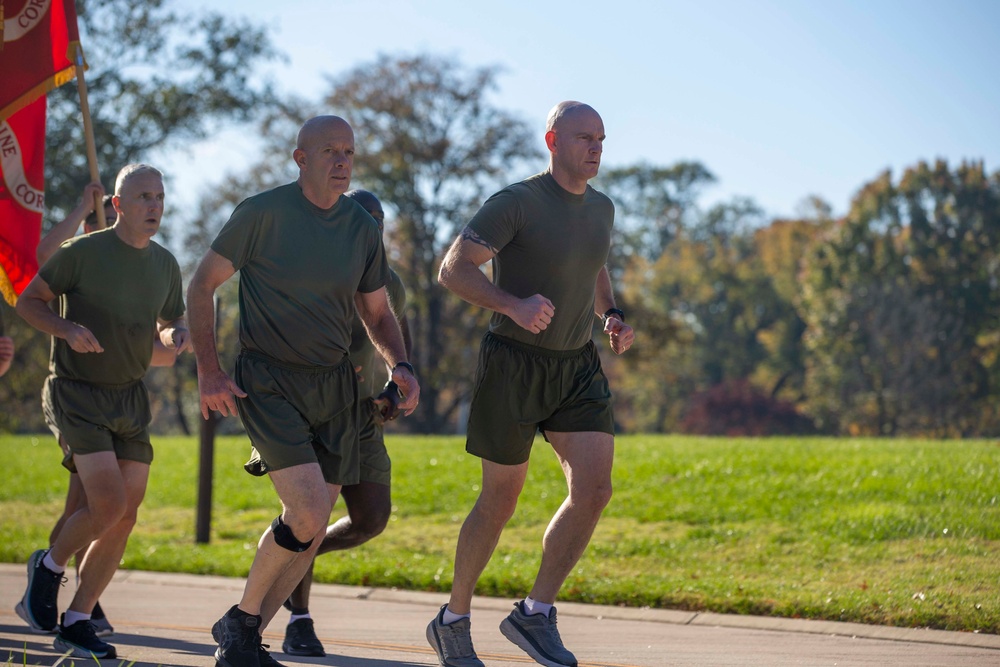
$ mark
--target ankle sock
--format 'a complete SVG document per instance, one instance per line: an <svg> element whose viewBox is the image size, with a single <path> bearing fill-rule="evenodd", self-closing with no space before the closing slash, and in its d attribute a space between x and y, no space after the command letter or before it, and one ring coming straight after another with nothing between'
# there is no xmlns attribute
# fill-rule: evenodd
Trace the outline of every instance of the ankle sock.
<svg viewBox="0 0 1000 667"><path fill-rule="evenodd" d="M303 619L311 619L311 615L307 612L303 614L297 614L293 612L290 617L288 623L291 624L298 620Z"/></svg>
<svg viewBox="0 0 1000 667"><path fill-rule="evenodd" d="M58 574L62 574L65 570L65 566L61 566L55 563L51 556L51 549L46 552L46 554L43 559L42 564L49 570Z"/></svg>
<svg viewBox="0 0 1000 667"><path fill-rule="evenodd" d="M81 620L91 620L91 614L87 614L70 610L68 610L64 613L63 622L63 627L69 627Z"/></svg>
<svg viewBox="0 0 1000 667"><path fill-rule="evenodd" d="M552 604L540 602L532 599L531 597L526 597L523 603L523 607L527 615L532 615L539 614L544 615L547 617L553 606Z"/></svg>
<svg viewBox="0 0 1000 667"><path fill-rule="evenodd" d="M471 613L461 614L456 614L446 607L442 615L442 623L445 625L449 625L461 619L466 618L471 618Z"/></svg>

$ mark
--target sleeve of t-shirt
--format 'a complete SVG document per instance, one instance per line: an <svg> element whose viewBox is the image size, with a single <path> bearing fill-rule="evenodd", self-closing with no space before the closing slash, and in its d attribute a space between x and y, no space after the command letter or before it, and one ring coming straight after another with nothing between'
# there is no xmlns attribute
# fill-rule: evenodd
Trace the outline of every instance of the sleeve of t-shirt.
<svg viewBox="0 0 1000 667"><path fill-rule="evenodd" d="M39 270L38 274L46 283L52 292L57 295L65 293L78 283L81 265L81 257L76 244L68 245L64 243L45 263Z"/></svg>
<svg viewBox="0 0 1000 667"><path fill-rule="evenodd" d="M212 250L229 260L237 271L247 264L256 256L259 244L262 217L264 213L255 206L251 198L243 201L236 208L227 222L211 245Z"/></svg>
<svg viewBox="0 0 1000 667"><path fill-rule="evenodd" d="M514 194L508 189L504 189L490 197L474 216L467 226L485 241L494 249L498 251L508 244L523 226L523 217L520 206Z"/></svg>
<svg viewBox="0 0 1000 667"><path fill-rule="evenodd" d="M358 291L362 293L372 293L389 283L390 275L384 245L376 227L373 226L374 234L369 245L369 250L364 273L358 287Z"/></svg>
<svg viewBox="0 0 1000 667"><path fill-rule="evenodd" d="M183 299L182 282L179 266L175 259L171 256L169 275L170 284L167 297L162 308L159 315L160 319L169 322L179 318L184 315L185 309L185 305Z"/></svg>

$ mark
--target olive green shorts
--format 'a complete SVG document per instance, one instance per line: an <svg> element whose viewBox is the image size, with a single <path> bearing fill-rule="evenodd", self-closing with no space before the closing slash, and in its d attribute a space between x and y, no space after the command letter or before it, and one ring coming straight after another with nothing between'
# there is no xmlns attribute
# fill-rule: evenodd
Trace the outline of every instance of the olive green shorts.
<svg viewBox="0 0 1000 667"><path fill-rule="evenodd" d="M360 445L360 481L376 483L389 486L391 479L391 462L385 445L384 434L384 423L372 397L368 397L361 400Z"/></svg>
<svg viewBox="0 0 1000 667"><path fill-rule="evenodd" d="M130 460L148 464L153 461L153 451L148 432L151 415L147 390L141 379L124 385L110 386L97 385L50 375L44 383L42 394L43 413L46 421L57 440L61 437L71 451L64 457L62 465L72 472L76 472L73 456L113 450L118 459Z"/></svg>
<svg viewBox="0 0 1000 667"><path fill-rule="evenodd" d="M614 433L614 423L609 384L602 370L596 346L591 342L577 350L558 351L534 347L488 332L482 340L469 417L466 449L469 453L500 464L515 465L527 461L536 432L595 432Z"/></svg>
<svg viewBox="0 0 1000 667"><path fill-rule="evenodd" d="M260 474L309 463L319 463L326 483L342 485L357 484L359 476L358 386L355 371L348 358L331 367L305 367L282 363L259 354L244 350L237 359L235 378L237 384L247 393L247 398L237 398L237 408L253 446L252 458L244 467L252 474Z"/></svg>

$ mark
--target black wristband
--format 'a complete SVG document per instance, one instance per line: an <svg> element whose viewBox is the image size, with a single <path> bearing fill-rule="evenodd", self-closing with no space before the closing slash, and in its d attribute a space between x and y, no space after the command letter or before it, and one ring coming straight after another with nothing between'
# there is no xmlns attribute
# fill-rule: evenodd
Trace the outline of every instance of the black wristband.
<svg viewBox="0 0 1000 667"><path fill-rule="evenodd" d="M410 373L412 375L415 377L415 370L413 366L408 362L404 361L400 361L393 367L393 371L394 370L400 367L406 368Z"/></svg>
<svg viewBox="0 0 1000 667"><path fill-rule="evenodd" d="M614 307L607 310L601 319L605 320L612 315L616 315L619 320L624 323L625 321L625 315L623 311L615 307Z"/></svg>

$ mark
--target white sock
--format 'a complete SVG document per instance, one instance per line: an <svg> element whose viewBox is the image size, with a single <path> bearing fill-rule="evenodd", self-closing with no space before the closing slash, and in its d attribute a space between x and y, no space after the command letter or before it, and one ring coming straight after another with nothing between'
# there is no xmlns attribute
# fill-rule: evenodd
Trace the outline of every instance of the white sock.
<svg viewBox="0 0 1000 667"><path fill-rule="evenodd" d="M466 618L471 618L471 613L461 614L456 614L446 607L442 615L442 623L445 625L449 625L461 619Z"/></svg>
<svg viewBox="0 0 1000 667"><path fill-rule="evenodd" d="M91 614L87 614L70 610L68 610L64 613L63 624L64 627L69 627L81 620L91 620Z"/></svg>
<svg viewBox="0 0 1000 667"><path fill-rule="evenodd" d="M289 619L289 624L293 623L300 619L311 619L311 615L309 613L298 615L292 614Z"/></svg>
<svg viewBox="0 0 1000 667"><path fill-rule="evenodd" d="M523 604L526 614L529 615L541 614L547 617L553 606L552 604L545 603L534 600L530 597L526 597Z"/></svg>
<svg viewBox="0 0 1000 667"><path fill-rule="evenodd" d="M62 574L65 570L65 565L61 566L55 563L51 556L51 550L49 550L44 557L42 563L49 570L58 574Z"/></svg>

